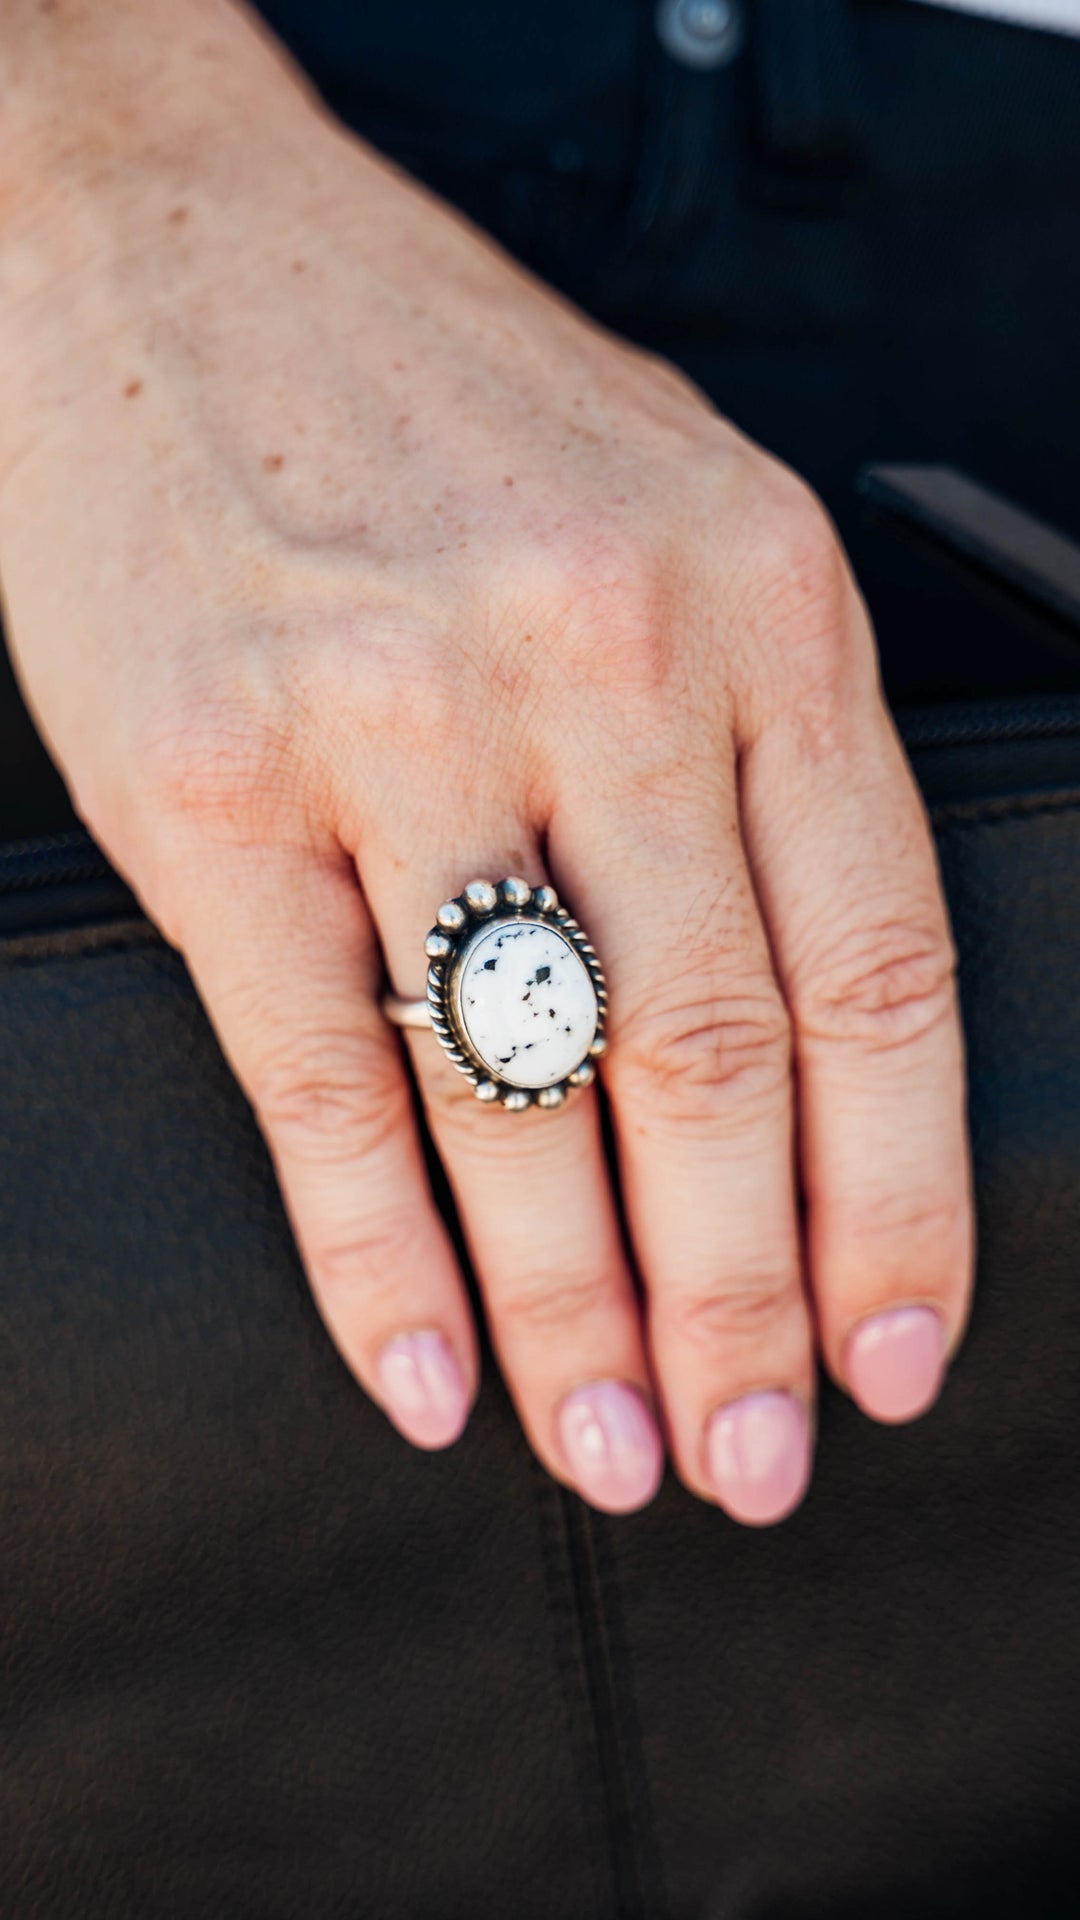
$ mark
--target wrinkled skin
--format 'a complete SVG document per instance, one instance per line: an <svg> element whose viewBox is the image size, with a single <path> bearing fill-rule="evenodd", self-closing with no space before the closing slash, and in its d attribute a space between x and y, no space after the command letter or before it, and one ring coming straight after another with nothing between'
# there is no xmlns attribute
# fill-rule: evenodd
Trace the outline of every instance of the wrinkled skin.
<svg viewBox="0 0 1080 1920"><path fill-rule="evenodd" d="M0 352L9 371L0 439L0 578L20 680L81 814L186 961L267 1138L321 1315L356 1378L421 1446L452 1440L476 1389L479 1358L467 1298L422 1169L400 1039L377 1010L384 974L406 995L424 990L423 942L438 903L476 876L551 879L605 959L612 1009L603 1078L614 1118L628 1245L601 1150L595 1089L553 1114L484 1109L428 1035L408 1039L429 1121L465 1221L498 1357L532 1447L550 1471L602 1507L640 1506L656 1485L656 1442L636 1392L623 1457L593 1470L558 1409L582 1384L617 1380L644 1397L685 1485L751 1522L778 1518L798 1500L807 1471L769 1453L808 1447L804 1430L710 1443L710 1415L764 1389L812 1410L816 1355L879 1418L906 1418L932 1399L939 1377L891 1387L852 1360L851 1330L889 1308L933 1307L951 1353L967 1312L972 1257L962 1067L949 937L924 815L881 701L868 619L827 516L800 480L737 432L675 371L591 326L440 205L333 127L245 20L214 8L194 138L182 59L148 122L125 134L105 113L55 191L14 210L0 252ZM412 1362L380 1368L385 1343L415 1329L441 1333L463 1374L425 1406Z"/></svg>

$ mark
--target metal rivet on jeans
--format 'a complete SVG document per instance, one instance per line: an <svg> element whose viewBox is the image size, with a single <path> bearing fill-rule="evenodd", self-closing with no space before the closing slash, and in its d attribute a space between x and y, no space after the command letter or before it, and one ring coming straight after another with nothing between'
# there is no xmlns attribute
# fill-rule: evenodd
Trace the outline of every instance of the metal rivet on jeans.
<svg viewBox="0 0 1080 1920"><path fill-rule="evenodd" d="M716 69L732 61L742 45L742 27L738 9L733 0L659 0L655 17L656 32L665 51L682 65L699 70Z"/></svg>

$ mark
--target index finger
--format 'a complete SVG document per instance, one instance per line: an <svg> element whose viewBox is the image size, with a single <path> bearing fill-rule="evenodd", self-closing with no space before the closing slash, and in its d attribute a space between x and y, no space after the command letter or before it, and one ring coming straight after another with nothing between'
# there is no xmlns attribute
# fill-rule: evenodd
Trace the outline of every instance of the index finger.
<svg viewBox="0 0 1080 1920"><path fill-rule="evenodd" d="M806 1202L809 1266L823 1352L832 1372L871 1416L891 1423L913 1418L932 1404L963 1331L972 1292L974 1230L966 1124L964 1063L951 938L928 822L890 719L873 686L856 683L833 701L827 723L828 750L795 701L771 717L741 753L743 822L758 892L792 1019L798 1091L800 1165Z"/></svg>

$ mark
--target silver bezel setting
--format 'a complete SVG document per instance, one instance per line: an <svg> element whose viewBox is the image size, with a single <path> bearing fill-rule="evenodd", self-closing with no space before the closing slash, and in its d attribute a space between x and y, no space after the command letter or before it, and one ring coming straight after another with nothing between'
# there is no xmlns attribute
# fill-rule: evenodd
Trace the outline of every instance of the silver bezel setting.
<svg viewBox="0 0 1080 1920"><path fill-rule="evenodd" d="M473 881L457 897L444 903L424 946L428 958L427 997L432 1030L450 1061L473 1085L476 1097L486 1104L498 1104L509 1111L523 1111L535 1105L546 1110L562 1106L572 1088L589 1085L595 1077L595 1062L606 1049L607 990L599 958L581 927L560 904L553 888L544 884L535 888L519 878L509 877L499 882ZM529 1090L499 1078L473 1050L459 1013L458 986L465 956L482 928L499 921L515 921L550 926L560 933L584 963L597 999L596 1031L586 1057L569 1073L551 1086Z"/></svg>

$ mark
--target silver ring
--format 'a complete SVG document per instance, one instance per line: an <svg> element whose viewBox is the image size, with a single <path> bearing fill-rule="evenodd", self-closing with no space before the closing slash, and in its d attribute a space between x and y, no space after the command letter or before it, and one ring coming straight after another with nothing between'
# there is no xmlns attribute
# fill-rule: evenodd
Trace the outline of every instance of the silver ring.
<svg viewBox="0 0 1080 1920"><path fill-rule="evenodd" d="M478 1099L515 1111L562 1106L570 1088L586 1086L595 1078L595 1060L604 1052L608 993L598 957L578 923L560 905L553 888L510 877L496 884L475 880L441 906L424 946L429 963L426 998L409 1000L388 990L381 999L384 1016L399 1028L430 1027L454 1066L472 1083Z"/></svg>

